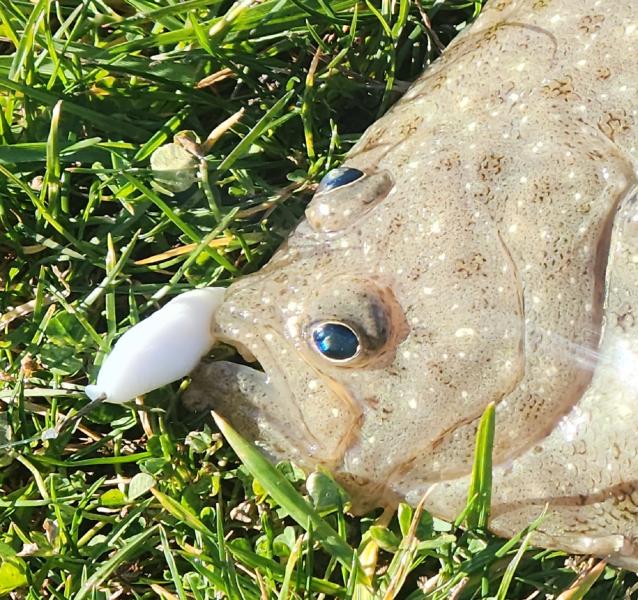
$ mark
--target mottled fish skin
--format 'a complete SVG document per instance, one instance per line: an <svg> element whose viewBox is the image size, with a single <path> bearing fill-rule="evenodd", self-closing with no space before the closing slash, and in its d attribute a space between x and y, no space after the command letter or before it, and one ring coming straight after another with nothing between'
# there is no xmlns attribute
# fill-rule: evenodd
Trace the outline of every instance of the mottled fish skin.
<svg viewBox="0 0 638 600"><path fill-rule="evenodd" d="M523 528L550 505L534 541L538 545L607 556L616 564L638 570L638 333L638 206L635 200L638 147L638 1L628 0L491 0L477 21L457 39L384 117L366 132L344 164L368 174L362 179L314 197L305 219L265 269L232 285L217 316L216 335L257 357L268 377L252 375L245 368L234 378L227 363L202 366L190 401L197 402L196 390L275 457L291 457L306 468L327 465L354 494L361 509L403 497L415 504L434 482L426 507L440 517L455 519L466 500L477 423L489 401L497 404L492 530L506 536ZM312 348L309 329L318 319L352 323L372 345L350 364L332 364Z"/></svg>

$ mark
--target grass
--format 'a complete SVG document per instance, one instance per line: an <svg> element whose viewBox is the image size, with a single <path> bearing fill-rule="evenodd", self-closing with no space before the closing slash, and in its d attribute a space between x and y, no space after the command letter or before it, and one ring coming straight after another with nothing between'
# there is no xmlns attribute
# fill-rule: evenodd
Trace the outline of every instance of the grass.
<svg viewBox="0 0 638 600"><path fill-rule="evenodd" d="M511 541L495 539L483 531L489 499L490 418L484 419L469 507L456 524L442 523L421 510L402 505L396 515L348 516L346 497L325 472L306 476L289 463L271 467L224 422L204 423L179 410L179 390L166 388L148 395L136 409L108 405L90 414L76 431L43 443L40 434L86 401L82 390L116 337L167 298L199 284L223 285L262 266L297 221L319 177L340 162L357 138L481 8L481 1L241 0L235 3L213 0L151 2L147 0L4 0L0 6L0 596L19 598L163 598L167 599L344 597L349 598L579 598L593 585L586 598L629 598L637 577L602 565L578 578L585 565L558 552L528 548L525 531ZM161 166L179 164L179 172L160 172Z"/></svg>

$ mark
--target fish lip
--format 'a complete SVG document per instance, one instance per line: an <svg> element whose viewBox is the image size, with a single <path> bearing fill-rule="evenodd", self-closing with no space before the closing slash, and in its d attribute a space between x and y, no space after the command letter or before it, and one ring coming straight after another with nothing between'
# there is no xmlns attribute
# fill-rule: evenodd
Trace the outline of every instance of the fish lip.
<svg viewBox="0 0 638 600"><path fill-rule="evenodd" d="M257 354L250 349L246 344L237 339L224 334L215 337L216 341L216 346L221 343L231 347L237 352L243 361L251 364L245 365L257 371L261 371L266 375L267 381L270 385L272 378L270 373L274 370L278 370L272 355L266 343L262 343L262 347ZM230 360L226 362L242 364L235 360Z"/></svg>
<svg viewBox="0 0 638 600"><path fill-rule="evenodd" d="M250 363L258 363L261 367L261 362L257 358L253 352L249 350L247 346L241 342L224 336L219 336L221 337L216 338L216 344L221 343L231 347L238 353L245 362ZM233 360L228 362L234 362Z"/></svg>
<svg viewBox="0 0 638 600"><path fill-rule="evenodd" d="M278 364L274 355L265 337L268 332L276 333L272 327L266 327L264 331L255 336L259 341L259 349L252 350L243 342L236 337L223 333L215 335L216 343L222 343L233 348L245 362L251 363L243 366L265 374L265 384L273 393L282 398L288 398L290 402L294 402L294 392L287 383L287 379L284 372ZM236 360L229 360L225 362L239 365L243 364Z"/></svg>

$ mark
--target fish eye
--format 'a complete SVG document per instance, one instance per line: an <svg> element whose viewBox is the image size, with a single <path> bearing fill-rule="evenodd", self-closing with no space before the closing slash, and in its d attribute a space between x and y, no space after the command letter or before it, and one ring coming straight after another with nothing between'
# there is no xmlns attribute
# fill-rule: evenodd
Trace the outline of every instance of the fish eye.
<svg viewBox="0 0 638 600"><path fill-rule="evenodd" d="M333 362L346 362L358 356L361 350L361 344L358 334L349 326L341 322L325 321L317 324L313 327L311 335L315 349L323 356Z"/></svg>
<svg viewBox="0 0 638 600"><path fill-rule="evenodd" d="M326 192L336 188L344 186L360 179L366 174L359 169L347 167L339 167L329 171L321 180L317 189L316 193Z"/></svg>

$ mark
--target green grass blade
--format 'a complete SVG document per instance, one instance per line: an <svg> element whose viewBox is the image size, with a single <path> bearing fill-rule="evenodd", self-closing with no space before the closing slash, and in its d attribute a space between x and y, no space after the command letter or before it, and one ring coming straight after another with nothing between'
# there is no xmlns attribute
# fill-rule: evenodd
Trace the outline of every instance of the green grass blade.
<svg viewBox="0 0 638 600"><path fill-rule="evenodd" d="M68 98L63 98L65 106L65 111L92 124L97 128L107 132L120 132L122 125L117 120L104 115L98 112L80 105ZM28 97L41 103L47 106L52 106L60 100L60 96L10 79L0 75L0 90L3 88L21 93ZM150 135L148 131L132 123L127 122L126 127L132 136L142 139L147 139Z"/></svg>
<svg viewBox="0 0 638 600"><path fill-rule="evenodd" d="M527 533L515 555L508 565L503 576L494 600L507 600L507 594L516 571L529 545L531 534L532 536L532 531Z"/></svg>
<svg viewBox="0 0 638 600"><path fill-rule="evenodd" d="M478 427L471 481L468 493L468 502L470 506L465 518L468 528L473 529L477 528L484 529L487 525L490 511L491 501L492 475L492 452L494 440L495 420L495 403L490 403L485 410Z"/></svg>
<svg viewBox="0 0 638 600"><path fill-rule="evenodd" d="M293 574L295 571L295 567L301 554L303 538L299 537L296 541L294 546L288 557L286 564L284 578L278 596L278 600L287 600L289 596L289 592Z"/></svg>
<svg viewBox="0 0 638 600"><path fill-rule="evenodd" d="M177 593L180 600L187 600L187 599L182 582L182 578L178 570L170 545L166 531L164 527L160 527L159 530L161 546Z"/></svg>
<svg viewBox="0 0 638 600"><path fill-rule="evenodd" d="M271 559L246 550L242 545L230 543L225 546L232 556L241 561L241 563L255 570L267 573L277 581L283 581L285 574L284 568L278 563ZM317 577L309 577L303 587L313 592L325 594L329 596L343 596L345 591L343 587L339 585Z"/></svg>
<svg viewBox="0 0 638 600"><path fill-rule="evenodd" d="M17 79L24 69L27 63L32 57L36 31L37 31L46 16L46 11L49 4L49 0L39 0L35 7L33 7L19 41L11 66L9 73L9 78L13 80Z"/></svg>
<svg viewBox="0 0 638 600"><path fill-rule="evenodd" d="M210 541L216 544L216 538L214 533L198 518L186 507L181 504L171 497L152 487L151 492L160 503L165 510L179 521L205 536Z"/></svg>
<svg viewBox="0 0 638 600"><path fill-rule="evenodd" d="M222 174L233 166L236 161L247 153L251 146L267 129L272 127L272 122L283 109L293 96L296 91L290 90L275 103L263 116L233 150L226 156L217 169L220 174Z"/></svg>
<svg viewBox="0 0 638 600"><path fill-rule="evenodd" d="M26 183L11 172L7 168L0 164L0 172L22 190L42 216L55 230L74 246L81 249L86 249L86 245L73 235L68 230L50 211L48 207L36 196Z"/></svg>
<svg viewBox="0 0 638 600"><path fill-rule="evenodd" d="M62 101L58 101L53 108L49 134L46 147L46 166L47 170L46 179L46 186L42 192L41 201L44 202L44 194L46 189L49 208L51 210L56 211L60 189L61 169L60 164L59 133L59 128L62 106Z"/></svg>
<svg viewBox="0 0 638 600"><path fill-rule="evenodd" d="M92 596L96 589L119 567L133 556L144 546L148 544L150 538L157 533L160 526L156 525L128 539L126 543L98 568L87 580L82 586L79 591L73 598L73 600L84 600Z"/></svg>
<svg viewBox="0 0 638 600"><path fill-rule="evenodd" d="M316 538L328 552L338 560L345 568L350 569L352 565L354 550L340 538L336 531L327 523L318 514L294 488L286 478L276 470L272 464L251 444L242 438L227 421L215 413L215 420L219 428L230 445L253 476L259 482L272 498L282 506L298 524L307 530L310 522Z"/></svg>

